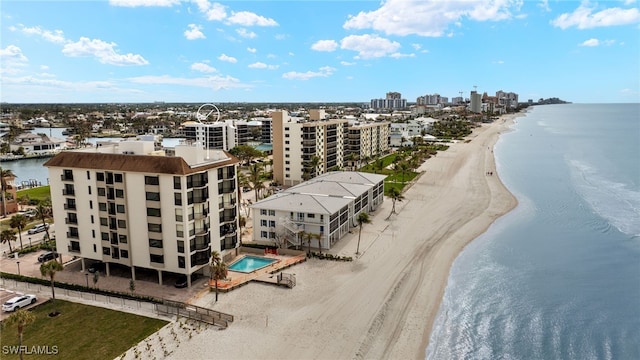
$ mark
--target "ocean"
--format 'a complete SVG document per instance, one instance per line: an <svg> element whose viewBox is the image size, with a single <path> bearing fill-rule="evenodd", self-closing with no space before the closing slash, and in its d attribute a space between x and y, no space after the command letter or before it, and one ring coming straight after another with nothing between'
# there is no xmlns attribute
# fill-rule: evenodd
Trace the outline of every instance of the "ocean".
<svg viewBox="0 0 640 360"><path fill-rule="evenodd" d="M433 327L426 359L640 359L640 104L567 104L536 106L518 119L510 132L502 134L494 150L500 178L519 201L517 208L494 223L489 230L466 247L453 264L441 306Z"/></svg>

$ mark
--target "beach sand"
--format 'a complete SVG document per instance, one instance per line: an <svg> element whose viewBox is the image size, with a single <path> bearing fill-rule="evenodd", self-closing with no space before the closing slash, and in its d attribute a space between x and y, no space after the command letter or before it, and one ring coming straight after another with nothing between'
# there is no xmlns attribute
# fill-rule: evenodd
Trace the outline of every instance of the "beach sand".
<svg viewBox="0 0 640 360"><path fill-rule="evenodd" d="M425 162L419 170L424 172L404 194L405 200L396 204L398 214L385 221L393 204L388 198L371 216L373 222L362 227L361 255L352 262L337 262L313 259L284 271L296 275L297 286L292 289L252 283L226 294L221 294L216 304L212 293L205 294L192 303L234 315L236 320L225 330L209 329L195 335L188 343L173 350L169 359L424 359L431 329L440 305L452 263L465 245L484 232L496 219L516 206L517 200L502 184L496 171L492 149L500 133L507 132L516 115L504 115L498 120L475 129L468 142L459 142ZM339 241L331 252L340 255L354 256L359 233L355 230Z"/></svg>

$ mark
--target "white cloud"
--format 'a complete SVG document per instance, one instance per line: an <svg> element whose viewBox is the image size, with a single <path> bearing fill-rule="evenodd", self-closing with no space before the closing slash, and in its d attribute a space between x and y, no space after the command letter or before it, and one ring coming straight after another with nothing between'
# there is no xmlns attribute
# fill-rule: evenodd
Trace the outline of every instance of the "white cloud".
<svg viewBox="0 0 640 360"><path fill-rule="evenodd" d="M206 19L210 21L219 21L224 20L227 16L226 11L226 7L219 3L211 3L207 0L193 0L196 4L200 12L204 14Z"/></svg>
<svg viewBox="0 0 640 360"><path fill-rule="evenodd" d="M205 73L212 73L217 72L217 69L205 63L201 62L197 63L193 63L191 66L191 69L197 71Z"/></svg>
<svg viewBox="0 0 640 360"><path fill-rule="evenodd" d="M411 53L412 54L408 54L398 53L397 52L390 55L389 56L389 57L398 59L400 58L411 57L415 57L415 54Z"/></svg>
<svg viewBox="0 0 640 360"><path fill-rule="evenodd" d="M542 8L544 11L549 12L551 11L550 6L549 8L548 0L540 0L538 4L538 7Z"/></svg>
<svg viewBox="0 0 640 360"><path fill-rule="evenodd" d="M332 40L319 40L311 46L311 50L322 51L331 52L336 50L338 48L338 44L336 41Z"/></svg>
<svg viewBox="0 0 640 360"><path fill-rule="evenodd" d="M245 38L249 38L251 39L256 37L258 35L254 32L246 30L248 29L242 28L238 28L237 30L236 28L236 33L240 36Z"/></svg>
<svg viewBox="0 0 640 360"><path fill-rule="evenodd" d="M342 61L339 63L344 66L351 66L356 65L356 62L352 62Z"/></svg>
<svg viewBox="0 0 640 360"><path fill-rule="evenodd" d="M363 34L365 35L351 35L346 37L341 40L341 48L343 49L356 51L359 53L357 58L367 59L387 56L396 52L401 46L398 42L387 40L389 39L382 38L377 35Z"/></svg>
<svg viewBox="0 0 640 360"><path fill-rule="evenodd" d="M553 26L565 29L575 26L579 29L588 29L598 27L604 27L633 24L640 22L640 10L637 8L623 9L618 7L605 9L594 13L594 9L588 7L588 3L584 2L572 13L564 13L551 22Z"/></svg>
<svg viewBox="0 0 640 360"><path fill-rule="evenodd" d="M595 38L591 38L591 39L586 40L582 43L578 45L580 46L589 47L594 47L602 45L605 46L609 46L615 44L616 40L609 40L599 41L601 40Z"/></svg>
<svg viewBox="0 0 640 360"><path fill-rule="evenodd" d="M410 45L416 50L420 50L422 47L422 45L420 44L414 43Z"/></svg>
<svg viewBox="0 0 640 360"><path fill-rule="evenodd" d="M170 7L179 4L181 0L109 0L109 4L113 6L130 7Z"/></svg>
<svg viewBox="0 0 640 360"><path fill-rule="evenodd" d="M580 44L580 46L594 47L599 45L599 40L594 38L590 38L592 39L589 39Z"/></svg>
<svg viewBox="0 0 640 360"><path fill-rule="evenodd" d="M247 48L247 51L251 53L256 53L257 51L257 49L255 48Z"/></svg>
<svg viewBox="0 0 640 360"><path fill-rule="evenodd" d="M19 30L26 34L33 35L37 35L48 41L53 43L57 43L61 44L67 41L64 36L63 32L60 30L52 30L54 31L42 29L38 26L32 27L26 27L21 24Z"/></svg>
<svg viewBox="0 0 640 360"><path fill-rule="evenodd" d="M319 68L319 71L313 72L315 71L309 71L302 73L293 71L285 73L282 76L283 78L291 80L308 80L315 77L327 77L333 74L335 70L334 68L327 66Z"/></svg>
<svg viewBox="0 0 640 360"><path fill-rule="evenodd" d="M48 70L49 68L49 66L45 65L41 65L40 68L42 70Z"/></svg>
<svg viewBox="0 0 640 360"><path fill-rule="evenodd" d="M97 39L90 39L82 36L79 41L65 44L62 51L66 55L71 57L94 56L102 63L114 65L147 65L148 61L138 54L134 54L130 53L126 54L118 54L114 48L118 45L112 42L110 43Z"/></svg>
<svg viewBox="0 0 640 360"><path fill-rule="evenodd" d="M495 64L501 65L504 64L504 61L502 60L498 60L493 62Z"/></svg>
<svg viewBox="0 0 640 360"><path fill-rule="evenodd" d="M233 57L231 57L225 54L223 54L218 57L218 60L231 63L237 63L237 59Z"/></svg>
<svg viewBox="0 0 640 360"><path fill-rule="evenodd" d="M230 76L212 76L196 78L188 78L174 77L167 75L163 75L161 76L144 76L129 78L129 80L134 83L145 84L151 84L155 85L159 84L168 85L175 85L196 87L211 88L215 90L234 88L245 88L250 86L241 83L239 80Z"/></svg>
<svg viewBox="0 0 640 360"><path fill-rule="evenodd" d="M279 66L277 65L269 65L261 62L258 62L248 65L249 68L258 69L266 69L273 70L278 69Z"/></svg>
<svg viewBox="0 0 640 360"><path fill-rule="evenodd" d="M190 40L201 39L206 39L205 35L201 31L203 27L199 25L194 24L190 24L188 25L189 29L185 30L184 35L186 39Z"/></svg>
<svg viewBox="0 0 640 360"><path fill-rule="evenodd" d="M278 26L278 24L275 20L258 15L254 13L245 11L239 12L232 12L232 14L227 20L229 23L244 26Z"/></svg>
<svg viewBox="0 0 640 360"><path fill-rule="evenodd" d="M20 68L26 66L28 62L28 58L23 54L21 49L14 45L9 45L5 48L0 50L0 74L15 74L20 72Z"/></svg>
<svg viewBox="0 0 640 360"><path fill-rule="evenodd" d="M413 0L387 0L376 10L368 12L361 12L354 16L350 16L343 26L345 29L352 30L372 29L383 32L389 35L397 35L401 36L414 35L433 37L444 36L448 27L453 24L457 26L464 17L477 21L495 21L511 19L513 16L511 10L519 11L523 0L492 0L470 1L435 1Z"/></svg>

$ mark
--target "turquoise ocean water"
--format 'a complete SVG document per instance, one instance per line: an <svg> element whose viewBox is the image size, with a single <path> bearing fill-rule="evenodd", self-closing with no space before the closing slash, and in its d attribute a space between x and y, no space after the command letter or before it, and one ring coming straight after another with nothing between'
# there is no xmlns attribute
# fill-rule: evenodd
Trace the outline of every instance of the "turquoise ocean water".
<svg viewBox="0 0 640 360"><path fill-rule="evenodd" d="M640 359L640 104L568 104L535 107L518 119L511 132L502 135L495 148L498 170L502 180L520 202L516 209L500 219L483 235L471 243L454 262L443 301L433 328L427 354L427 359Z"/></svg>

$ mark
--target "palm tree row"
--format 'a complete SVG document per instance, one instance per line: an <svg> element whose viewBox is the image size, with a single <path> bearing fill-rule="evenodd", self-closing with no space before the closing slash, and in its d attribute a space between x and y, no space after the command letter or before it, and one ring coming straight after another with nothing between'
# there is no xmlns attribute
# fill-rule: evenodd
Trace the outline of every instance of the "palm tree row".
<svg viewBox="0 0 640 360"><path fill-rule="evenodd" d="M226 278L228 273L227 264L220 258L220 253L216 251L212 251L211 257L211 261L209 265L211 280L215 281L215 301L218 302L218 281Z"/></svg>

